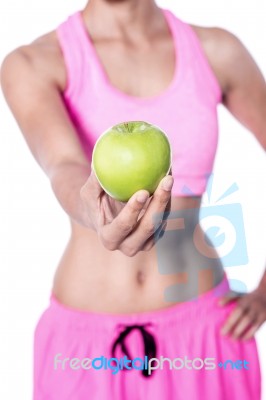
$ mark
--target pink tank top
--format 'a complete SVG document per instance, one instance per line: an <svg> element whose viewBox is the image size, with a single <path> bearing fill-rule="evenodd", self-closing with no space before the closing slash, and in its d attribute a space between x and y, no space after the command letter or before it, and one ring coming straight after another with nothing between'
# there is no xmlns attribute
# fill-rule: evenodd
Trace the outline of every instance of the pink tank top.
<svg viewBox="0 0 266 400"><path fill-rule="evenodd" d="M162 9L174 41L177 61L173 78L169 86L157 96L142 98L125 94L111 84L99 59L92 41L86 29L80 12L75 13L57 28L58 39L64 58L68 77L67 86L63 94L64 101L74 124L87 157L91 160L92 150L97 139L106 129L118 123L131 120L143 120L157 125L167 134L171 144L172 152L172 174L174 178L173 196L201 195L205 190L208 177L212 170L216 151L218 135L217 106L221 100L221 90L204 54L200 43L192 28L188 24L183 22L168 10Z"/></svg>

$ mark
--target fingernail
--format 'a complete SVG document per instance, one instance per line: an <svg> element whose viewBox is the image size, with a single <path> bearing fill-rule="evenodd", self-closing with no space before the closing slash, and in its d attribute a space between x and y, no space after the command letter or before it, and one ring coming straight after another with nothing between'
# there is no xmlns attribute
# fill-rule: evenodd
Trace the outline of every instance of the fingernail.
<svg viewBox="0 0 266 400"><path fill-rule="evenodd" d="M141 203L145 203L147 200L149 196L147 193L143 192L142 192L138 194L137 197L137 201Z"/></svg>
<svg viewBox="0 0 266 400"><path fill-rule="evenodd" d="M167 191L170 191L172 189L173 183L174 182L172 177L170 176L169 176L164 180L163 185L163 189Z"/></svg>

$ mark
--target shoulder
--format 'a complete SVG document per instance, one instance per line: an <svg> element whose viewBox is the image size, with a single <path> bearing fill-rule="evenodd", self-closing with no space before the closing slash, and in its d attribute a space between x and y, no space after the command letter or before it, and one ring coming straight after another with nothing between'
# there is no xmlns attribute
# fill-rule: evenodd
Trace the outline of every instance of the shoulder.
<svg viewBox="0 0 266 400"><path fill-rule="evenodd" d="M225 61L229 60L232 55L243 51L244 47L238 37L229 31L225 29L217 27L204 27L192 25L189 26L193 29L205 50L207 51L209 56L213 59L215 55L221 61Z"/></svg>
<svg viewBox="0 0 266 400"><path fill-rule="evenodd" d="M38 38L29 44L18 47L7 55L4 60L1 67L1 82L6 81L19 79L19 76L33 78L52 83L60 89L63 89L66 80L66 76L63 57L57 38L56 31L52 31Z"/></svg>
<svg viewBox="0 0 266 400"><path fill-rule="evenodd" d="M241 62L243 68L247 60L248 53L244 46L237 36L225 29L217 27L205 27L190 25L197 36L200 42L208 60L219 82L224 93L227 91L229 82L229 74L238 69Z"/></svg>

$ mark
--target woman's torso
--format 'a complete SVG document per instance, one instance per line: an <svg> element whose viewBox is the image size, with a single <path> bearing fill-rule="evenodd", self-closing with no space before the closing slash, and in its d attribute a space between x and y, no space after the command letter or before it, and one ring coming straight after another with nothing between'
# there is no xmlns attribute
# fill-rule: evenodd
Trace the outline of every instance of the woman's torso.
<svg viewBox="0 0 266 400"><path fill-rule="evenodd" d="M202 237L201 245L196 245L194 233L199 221L199 210L201 197L199 193L193 193L193 186L191 195L173 193L171 208L173 212L164 235L151 251L138 253L135 257L127 257L119 251L110 252L103 247L94 231L84 228L72 221L71 226L72 230L71 237L57 269L52 290L55 296L63 303L73 307L101 312L136 312L167 307L174 302L185 301L210 289L222 280L223 270L220 262L214 251L210 257L206 257L204 250L199 248L204 245L204 236L203 232L198 231L198 235ZM117 69L111 59L110 52L110 43L99 41L94 43L113 88L127 96L156 98L156 94L162 92L168 86L175 69L175 59L171 42L172 38L169 34L154 41L151 47L139 52L135 51L134 46L129 50L136 56L135 61L138 66L136 74L140 74L142 84L138 85L136 80L131 78L133 71L129 68L125 50L121 44L112 43L112 54L117 54L121 68ZM202 150L200 147L195 155L195 145L192 155L187 148L187 159L194 157L202 158ZM160 68L152 68L152 63L147 63L146 69L143 57L152 58L154 65L159 64ZM192 115L191 120L199 118L199 115ZM161 109L160 112L165 114L166 110ZM59 63L64 62L62 55ZM121 69L123 73L123 78L121 81ZM211 77L211 85L215 84ZM194 166L192 162L187 168ZM86 129L83 125L83 134ZM138 107L141 108L141 100ZM83 136L81 142L85 140ZM180 181L180 185L185 182Z"/></svg>
<svg viewBox="0 0 266 400"><path fill-rule="evenodd" d="M106 250L100 242L96 233L72 222L71 237L59 264L54 280L53 293L63 303L73 307L101 312L113 312L123 313L144 311L166 307L176 302L186 301L209 290L223 279L223 269L214 249L211 258L207 259L204 255L204 247L201 253L193 238L193 233L198 224L198 215L200 198L186 198L182 199L172 198L172 209L173 213L167 225L164 235L149 252L139 252L135 257L127 257L118 250L113 252Z"/></svg>

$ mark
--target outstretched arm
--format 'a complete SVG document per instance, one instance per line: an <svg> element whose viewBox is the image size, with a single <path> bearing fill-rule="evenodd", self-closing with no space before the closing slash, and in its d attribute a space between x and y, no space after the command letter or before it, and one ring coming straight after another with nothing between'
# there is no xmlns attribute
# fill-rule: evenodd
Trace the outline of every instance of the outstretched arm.
<svg viewBox="0 0 266 400"><path fill-rule="evenodd" d="M50 180L54 192L58 200L68 215L74 220L85 227L95 230L104 246L109 250L119 250L128 256L134 256L138 251L149 250L155 245L156 231L163 229L163 221L154 222L154 215L164 213L170 203L173 180L171 176L164 177L158 186L150 202L148 201L149 193L145 190L141 190L135 193L126 204L115 201L103 191L91 170L89 161L83 151L78 139L77 134L62 100L62 77L65 68L60 68L60 64L53 51L49 50L53 45L39 43L21 48L10 54L3 63L1 74L1 81L4 94L33 155Z"/></svg>
<svg viewBox="0 0 266 400"><path fill-rule="evenodd" d="M84 225L86 220L79 194L80 189L89 177L90 171L90 166L79 144L77 135L64 106L60 94L59 86L64 75L64 70L58 69L58 64L55 60L56 55L43 45L35 44L19 48L8 55L1 66L1 86L9 106L35 159L48 177L58 200L70 217Z"/></svg>

